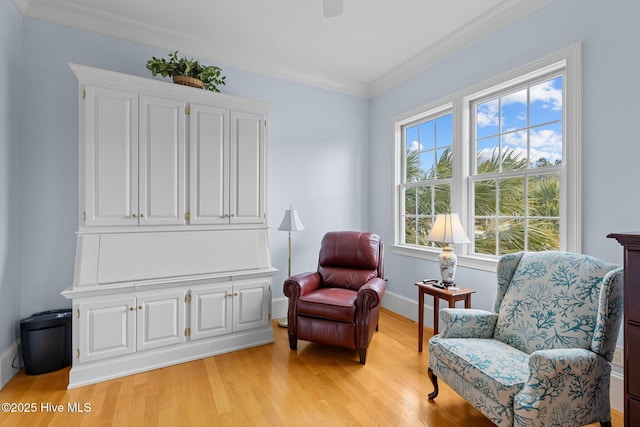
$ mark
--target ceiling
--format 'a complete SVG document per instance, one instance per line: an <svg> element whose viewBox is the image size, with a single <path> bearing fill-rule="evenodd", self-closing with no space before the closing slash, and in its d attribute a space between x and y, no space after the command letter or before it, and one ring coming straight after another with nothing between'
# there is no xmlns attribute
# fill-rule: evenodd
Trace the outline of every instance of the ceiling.
<svg viewBox="0 0 640 427"><path fill-rule="evenodd" d="M496 30L511 23L552 0L344 0L343 14L333 18L324 18L322 0L22 0L13 0L24 15L167 49L178 50L183 54L196 57L207 64L238 67L363 97L373 97L408 79L419 72Z"/></svg>

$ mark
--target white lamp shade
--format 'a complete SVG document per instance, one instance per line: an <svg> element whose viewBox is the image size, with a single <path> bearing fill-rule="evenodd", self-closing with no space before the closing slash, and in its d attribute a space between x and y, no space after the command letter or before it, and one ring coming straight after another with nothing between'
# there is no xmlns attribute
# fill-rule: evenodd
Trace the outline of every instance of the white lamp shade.
<svg viewBox="0 0 640 427"><path fill-rule="evenodd" d="M282 231L300 231L306 229L297 214L296 210L291 207L289 210L286 210L282 221L278 229Z"/></svg>
<svg viewBox="0 0 640 427"><path fill-rule="evenodd" d="M449 213L447 214L437 214L435 222L427 238L427 240L431 241L449 243L471 243L461 224L458 214L454 213Z"/></svg>

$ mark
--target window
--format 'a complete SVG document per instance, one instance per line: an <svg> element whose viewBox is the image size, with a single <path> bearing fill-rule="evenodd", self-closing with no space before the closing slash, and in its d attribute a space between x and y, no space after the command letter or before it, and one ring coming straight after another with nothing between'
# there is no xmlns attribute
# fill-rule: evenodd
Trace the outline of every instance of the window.
<svg viewBox="0 0 640 427"><path fill-rule="evenodd" d="M394 171L393 252L435 260L440 251L426 238L437 213L458 212L472 243L456 248L460 265L492 269L499 255L520 251L559 250L580 251L580 218L581 171L579 145L579 44L563 51L400 116L394 120L394 140L395 154Z"/></svg>
<svg viewBox="0 0 640 427"><path fill-rule="evenodd" d="M401 186L402 199L404 203L403 216L404 231L402 235L402 243L409 245L430 246L426 238L438 212L446 212L450 210L450 201L452 170L452 112L447 112L428 116L402 126L403 142L403 177Z"/></svg>
<svg viewBox="0 0 640 427"><path fill-rule="evenodd" d="M526 250L535 251L560 249L560 187L563 168L563 75L556 73L509 88L471 102L472 149L476 160L470 176L472 203L471 215L474 226L472 251L479 254L498 255Z"/></svg>

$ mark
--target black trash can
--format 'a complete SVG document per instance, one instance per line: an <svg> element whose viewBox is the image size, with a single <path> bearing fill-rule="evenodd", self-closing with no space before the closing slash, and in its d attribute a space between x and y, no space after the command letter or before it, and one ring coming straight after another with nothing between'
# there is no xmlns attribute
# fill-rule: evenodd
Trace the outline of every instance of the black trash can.
<svg viewBox="0 0 640 427"><path fill-rule="evenodd" d="M20 321L20 332L25 373L29 375L36 375L58 370L71 364L71 309L61 309L37 313Z"/></svg>

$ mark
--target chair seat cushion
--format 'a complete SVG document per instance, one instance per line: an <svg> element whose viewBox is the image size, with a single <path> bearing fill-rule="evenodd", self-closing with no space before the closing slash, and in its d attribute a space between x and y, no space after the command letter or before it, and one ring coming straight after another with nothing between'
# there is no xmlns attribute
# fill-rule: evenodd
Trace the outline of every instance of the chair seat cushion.
<svg viewBox="0 0 640 427"><path fill-rule="evenodd" d="M349 289L339 288L320 288L306 295L300 297L298 303L298 315L309 316L345 322L355 322L355 317L357 292Z"/></svg>
<svg viewBox="0 0 640 427"><path fill-rule="evenodd" d="M434 337L430 350L438 360L448 366L484 393L488 397L507 406L512 406L514 397L522 388L529 375L528 361L529 355L500 341L493 339L459 338L440 339Z"/></svg>

